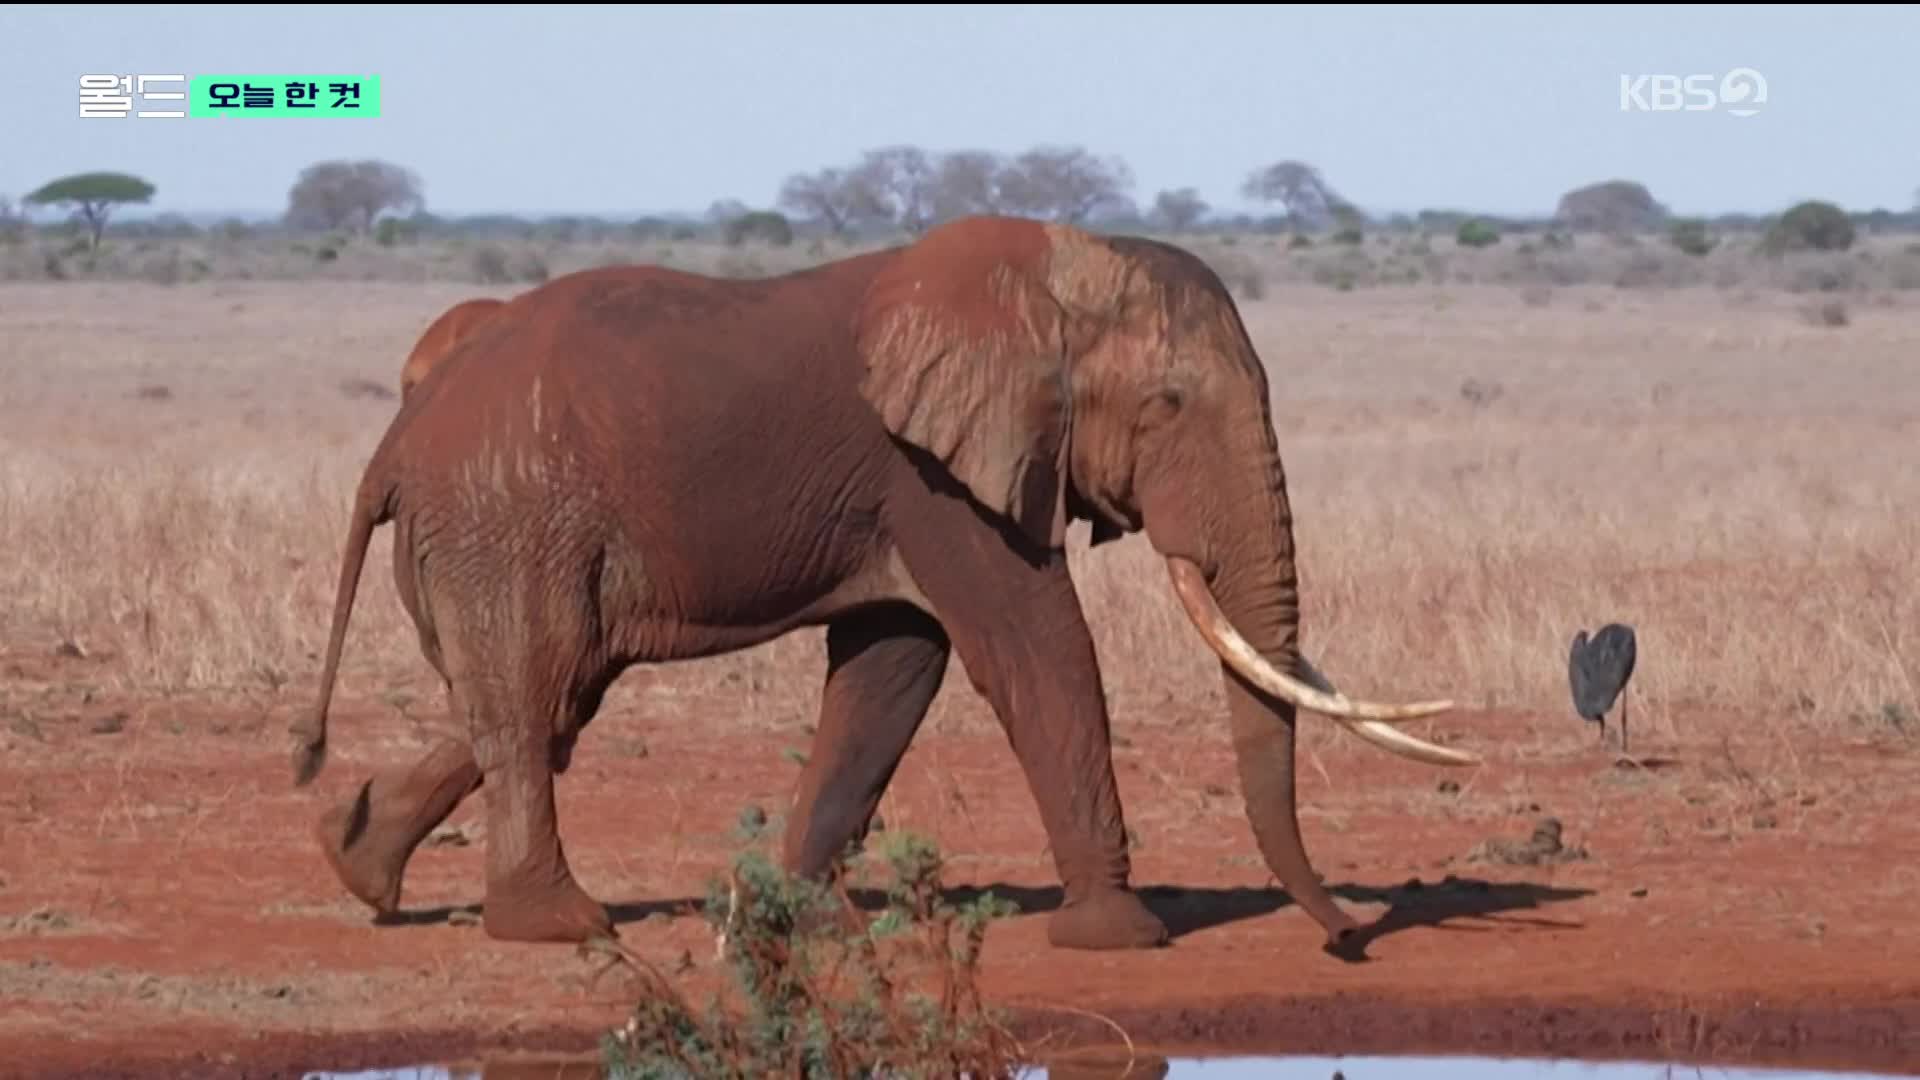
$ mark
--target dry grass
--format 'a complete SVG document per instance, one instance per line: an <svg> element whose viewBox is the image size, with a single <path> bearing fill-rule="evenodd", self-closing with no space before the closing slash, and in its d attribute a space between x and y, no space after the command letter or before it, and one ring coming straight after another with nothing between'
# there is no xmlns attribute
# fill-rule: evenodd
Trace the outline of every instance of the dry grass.
<svg viewBox="0 0 1920 1080"><path fill-rule="evenodd" d="M1564 710L1565 646L1575 628L1625 619L1641 634L1635 720L1659 729L1685 708L1726 708L1839 722L1919 701L1911 657L1920 620L1920 538L1900 509L1920 504L1920 473L1910 466L1920 382L1911 362L1920 309L1902 293L1854 309L1846 326L1810 325L1793 292L1560 287L1548 298L1509 286L1445 286L1343 292L1310 286L1276 288L1244 309L1269 368L1298 521L1309 648L1344 689L1373 696L1452 695L1466 705ZM0 611L0 642L112 654L111 679L143 692L236 688L305 695L318 669L351 490L395 404L364 387L393 385L412 340L437 313L466 295L509 295L524 285L218 282L170 287L74 282L0 287ZM1164 573L1138 537L1091 556L1076 533L1076 563L1121 722L1151 724L1164 702L1210 699L1219 676L1166 593ZM741 655L681 666L623 694L724 693L744 724L807 721L821 674L819 637L808 633ZM349 645L345 692L438 695L391 587L383 533L363 585ZM972 694L951 678L937 716Z"/></svg>

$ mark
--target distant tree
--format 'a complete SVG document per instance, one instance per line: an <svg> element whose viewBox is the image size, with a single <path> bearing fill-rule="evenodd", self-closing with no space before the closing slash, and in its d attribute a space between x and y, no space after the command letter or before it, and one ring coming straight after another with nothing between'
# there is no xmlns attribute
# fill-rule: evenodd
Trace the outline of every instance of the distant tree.
<svg viewBox="0 0 1920 1080"><path fill-rule="evenodd" d="M825 168L810 174L793 174L783 183L776 205L807 220L818 220L835 236L845 235L852 223L855 207L854 190L846 170L838 168Z"/></svg>
<svg viewBox="0 0 1920 1080"><path fill-rule="evenodd" d="M10 197L0 196L0 243L16 243L24 237L26 232L26 223L24 217L16 210Z"/></svg>
<svg viewBox="0 0 1920 1080"><path fill-rule="evenodd" d="M1122 200L1134 181L1130 168L1118 157L1103 158L1077 146L1040 146L1019 155L1002 172L1000 190L1005 209L1013 213L1077 224Z"/></svg>
<svg viewBox="0 0 1920 1080"><path fill-rule="evenodd" d="M727 223L752 212L751 208L740 199L728 197L714 200L704 215L709 222L723 226Z"/></svg>
<svg viewBox="0 0 1920 1080"><path fill-rule="evenodd" d="M936 223L974 215L1000 213L1003 204L1001 188L1006 166L1000 155L985 150L961 150L941 154L935 166L931 195L931 220Z"/></svg>
<svg viewBox="0 0 1920 1080"><path fill-rule="evenodd" d="M1157 196L1149 218L1153 223L1174 232L1183 232L1189 229L1207 213L1209 206L1191 186L1175 190L1162 190Z"/></svg>
<svg viewBox="0 0 1920 1080"><path fill-rule="evenodd" d="M1275 163L1256 170L1249 175L1240 190L1245 197L1282 206L1296 228L1313 231L1325 229L1335 222L1335 208L1348 204L1325 181L1317 169L1302 162L1289 160Z"/></svg>
<svg viewBox="0 0 1920 1080"><path fill-rule="evenodd" d="M913 146L897 145L866 151L850 174L850 203L855 219L863 223L890 223L914 235L922 233L931 223L935 186L935 163L925 150Z"/></svg>
<svg viewBox="0 0 1920 1080"><path fill-rule="evenodd" d="M1629 180L1608 180L1572 190L1562 196L1555 217L1562 225L1576 230L1609 233L1632 233L1657 229L1666 221L1668 213L1665 207L1658 203L1644 185Z"/></svg>
<svg viewBox="0 0 1920 1080"><path fill-rule="evenodd" d="M111 172L92 172L72 175L52 181L26 196L24 202L34 205L71 205L89 229L90 250L97 250L101 234L114 208L119 205L147 203L155 192L154 186L145 180L128 174Z"/></svg>
<svg viewBox="0 0 1920 1080"><path fill-rule="evenodd" d="M286 223L297 228L346 229L363 234L371 231L377 218L384 212L408 214L425 208L420 178L398 165L376 160L333 160L313 164L302 171L289 193Z"/></svg>
<svg viewBox="0 0 1920 1080"><path fill-rule="evenodd" d="M1807 250L1826 251L1842 251L1851 247L1855 239L1855 227L1848 215L1832 202L1809 200L1795 205L1771 225L1763 239L1762 248L1770 253Z"/></svg>

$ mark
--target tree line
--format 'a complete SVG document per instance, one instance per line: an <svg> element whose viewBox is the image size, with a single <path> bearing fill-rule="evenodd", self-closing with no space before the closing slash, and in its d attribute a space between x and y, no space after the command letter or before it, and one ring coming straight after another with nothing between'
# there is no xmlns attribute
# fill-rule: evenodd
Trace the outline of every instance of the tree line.
<svg viewBox="0 0 1920 1080"><path fill-rule="evenodd" d="M1728 214L1678 222L1643 184L1622 178L1597 181L1562 194L1552 214L1531 218L1442 210L1370 216L1337 190L1313 164L1287 158L1252 168L1237 193L1266 212L1219 213L1192 187L1163 189L1141 202L1127 161L1071 145L1042 145L1014 154L978 149L935 151L907 144L865 150L852 161L787 175L769 204L756 207L735 199L717 199L703 215L667 215L619 224L585 215L540 222L537 232L554 239L600 236L622 226L633 238L719 235L732 244L752 240L783 244L802 234L849 239L922 232L943 221L974 214L1006 214L1108 229L1181 233L1200 231L1326 233L1355 236L1363 229L1452 231L1478 222L1508 233L1553 230L1614 233L1674 229L1757 232L1781 216ZM364 159L320 161L300 171L288 190L281 225L288 230L373 234L385 244L442 232L523 232L535 224L513 216L474 216L450 221L427 212L424 185L417 173L391 162ZM58 178L25 197L26 205L68 207L95 247L111 213L119 206L150 202L154 185L130 173L96 172ZM1847 213L1823 202L1819 212L1872 232L1920 230L1920 190L1912 210ZM24 218L0 198L0 241L24 232Z"/></svg>

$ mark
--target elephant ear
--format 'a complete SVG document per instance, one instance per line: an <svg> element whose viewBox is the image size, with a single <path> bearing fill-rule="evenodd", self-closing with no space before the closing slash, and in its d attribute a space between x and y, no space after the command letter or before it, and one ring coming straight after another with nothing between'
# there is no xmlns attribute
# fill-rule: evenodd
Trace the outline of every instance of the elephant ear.
<svg viewBox="0 0 1920 1080"><path fill-rule="evenodd" d="M938 459L980 504L1008 518L1034 542L1057 548L1065 543L1072 398L1066 311L1046 287L1049 236L1033 222L975 220L930 231L877 275L862 303L855 329L865 368L862 390L892 434Z"/></svg>

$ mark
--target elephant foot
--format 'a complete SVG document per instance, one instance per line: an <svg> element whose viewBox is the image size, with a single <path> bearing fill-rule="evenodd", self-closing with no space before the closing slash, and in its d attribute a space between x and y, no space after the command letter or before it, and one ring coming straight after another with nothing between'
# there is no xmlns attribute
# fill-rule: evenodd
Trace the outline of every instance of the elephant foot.
<svg viewBox="0 0 1920 1080"><path fill-rule="evenodd" d="M498 941L528 943L580 943L596 937L616 937L607 907L589 897L570 877L538 889L527 887L491 891L483 905L482 924L488 936Z"/></svg>
<svg viewBox="0 0 1920 1080"><path fill-rule="evenodd" d="M1166 945L1170 937L1165 925L1132 891L1108 888L1095 891L1079 901L1066 904L1052 916L1048 925L1048 940L1054 947L1090 950L1107 950L1152 948Z"/></svg>
<svg viewBox="0 0 1920 1080"><path fill-rule="evenodd" d="M356 813L357 801L336 808L323 815L316 826L317 839L329 865L348 892L367 905L381 918L392 917L398 910L404 871L412 847L390 843L373 829L361 829L349 847L347 838L350 822Z"/></svg>

